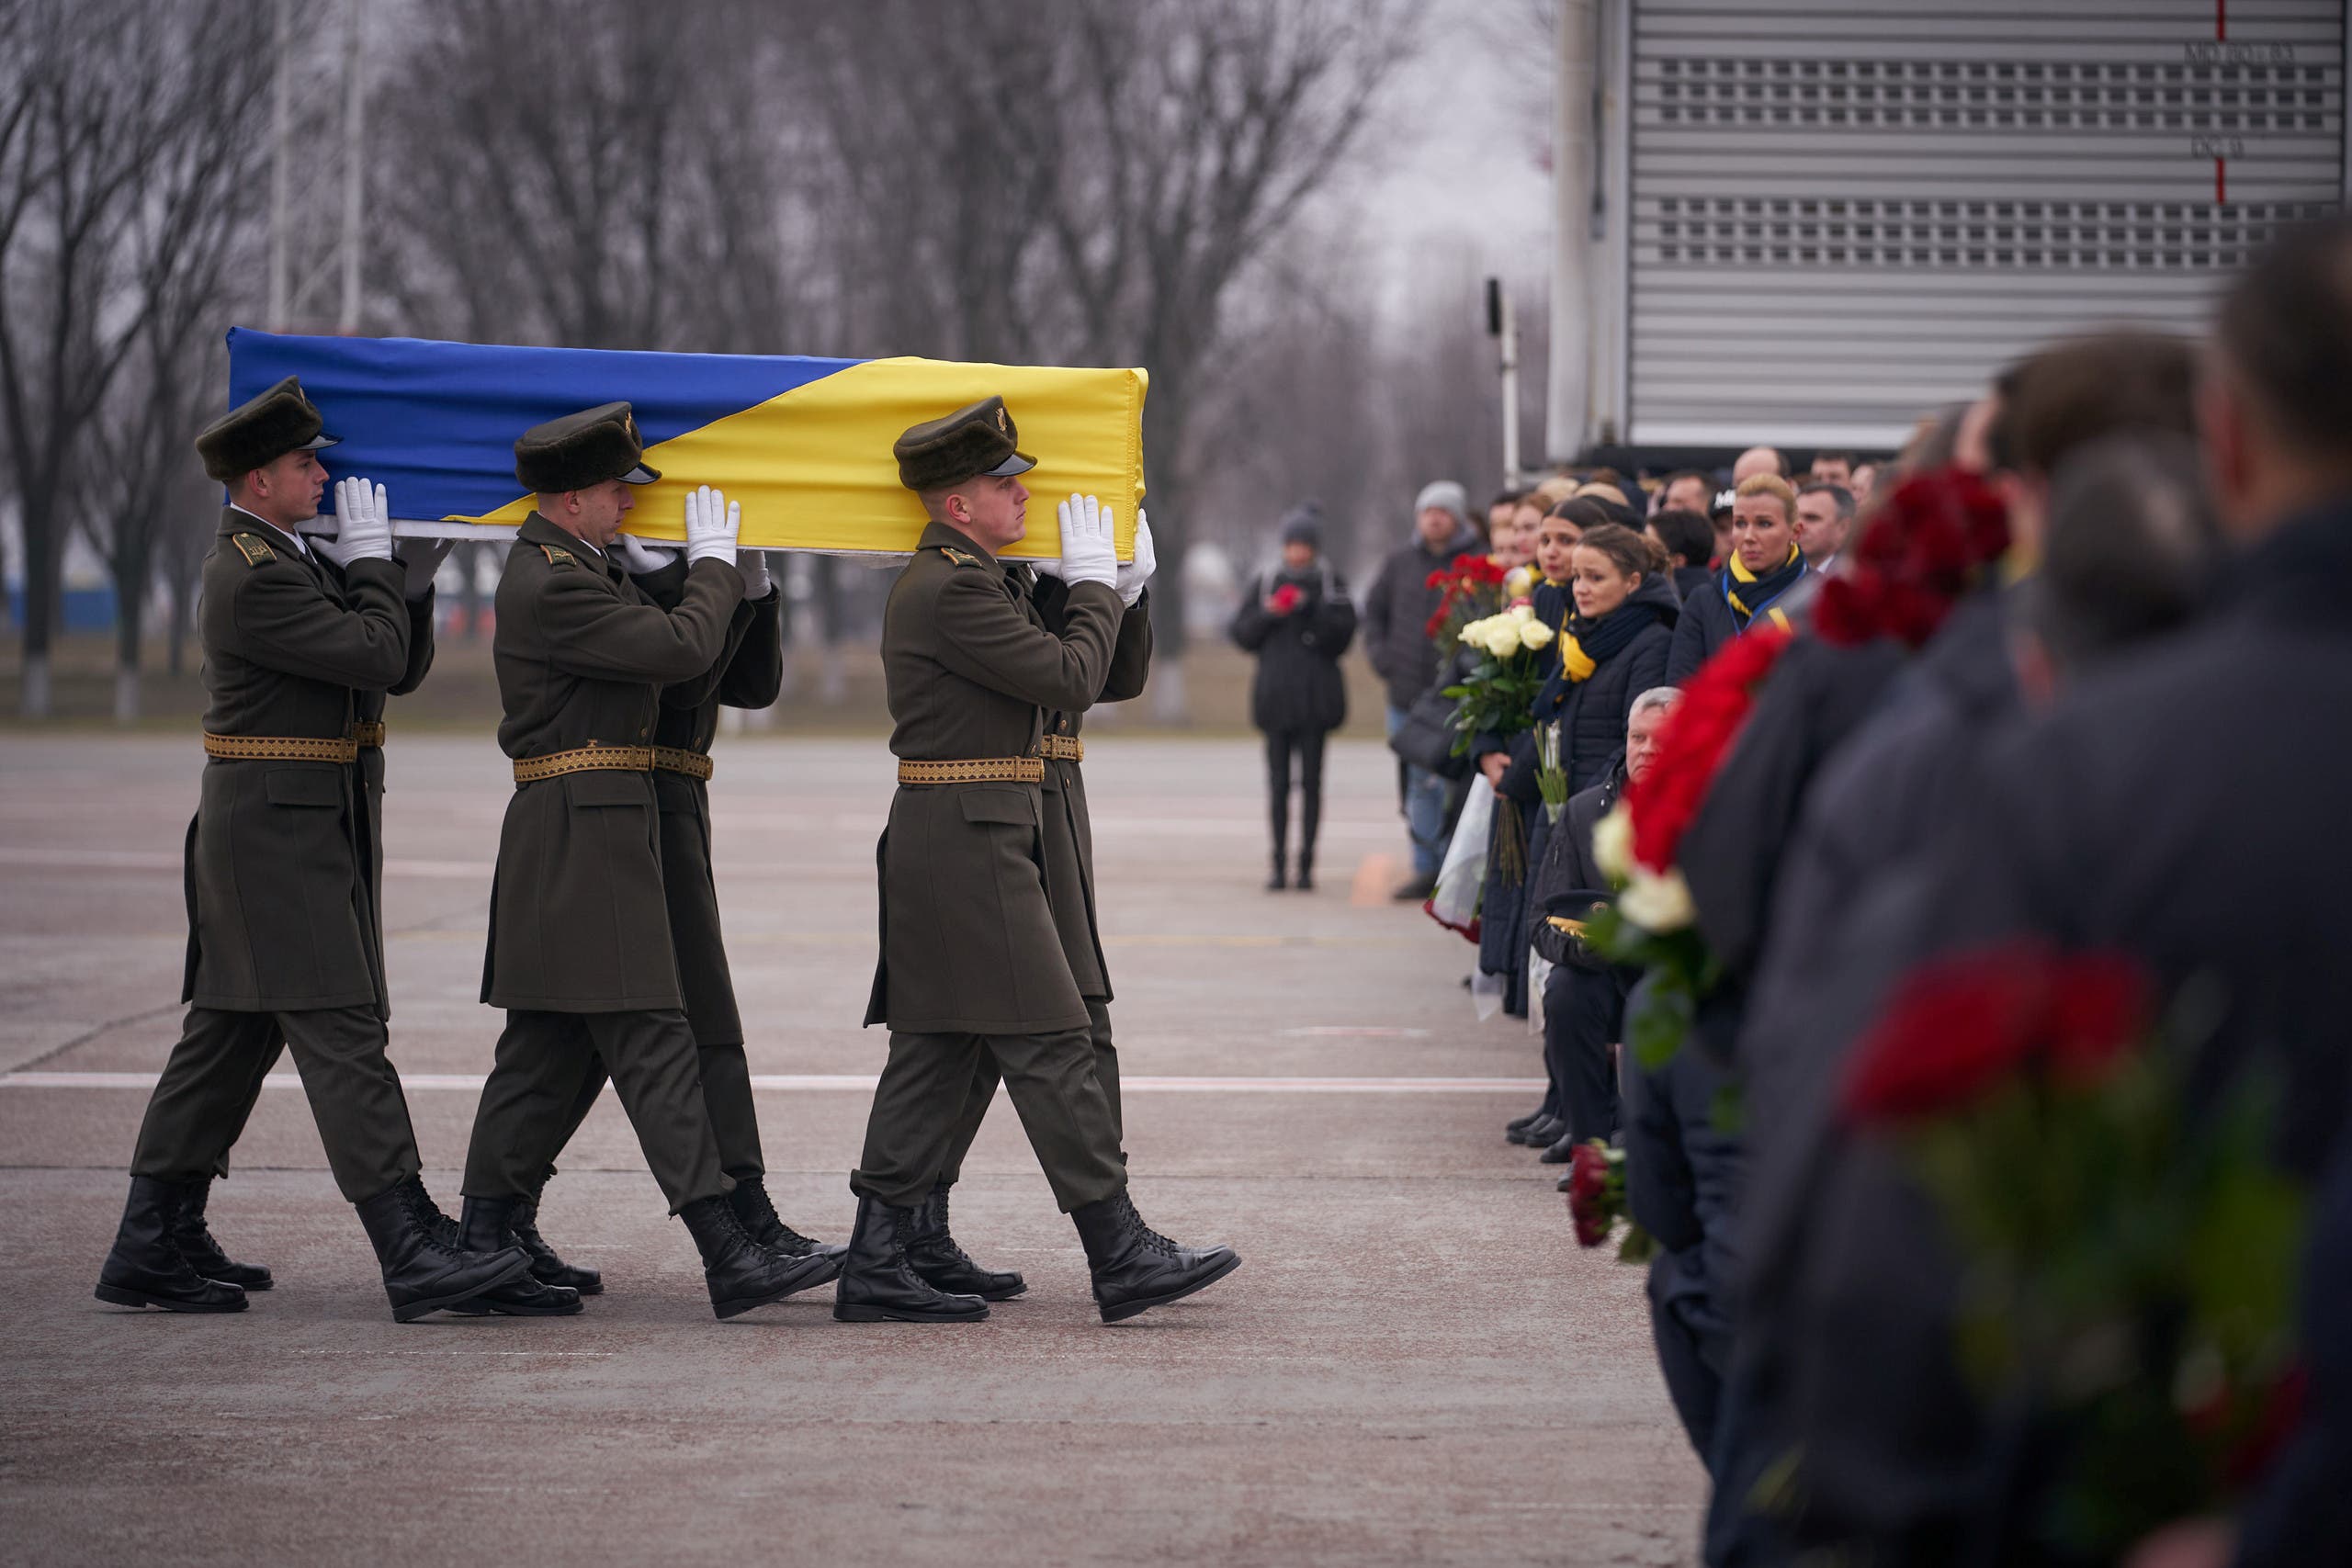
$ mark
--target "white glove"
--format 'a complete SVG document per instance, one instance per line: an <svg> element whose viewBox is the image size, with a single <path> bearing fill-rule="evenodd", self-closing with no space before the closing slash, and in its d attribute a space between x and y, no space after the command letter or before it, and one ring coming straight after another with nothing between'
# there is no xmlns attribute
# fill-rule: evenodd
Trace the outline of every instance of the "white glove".
<svg viewBox="0 0 2352 1568"><path fill-rule="evenodd" d="M764 598L771 590L772 577L766 559L766 552L754 549L738 549L736 563L744 581L744 598L748 601Z"/></svg>
<svg viewBox="0 0 2352 1568"><path fill-rule="evenodd" d="M644 540L624 533L616 536L611 545L612 553L628 573L645 575L659 571L675 562L684 547Z"/></svg>
<svg viewBox="0 0 2352 1568"><path fill-rule="evenodd" d="M1147 513L1139 509L1135 539L1133 563L1117 565L1115 587L1124 604L1131 608L1136 604L1156 570L1156 556Z"/></svg>
<svg viewBox="0 0 2352 1568"><path fill-rule="evenodd" d="M1062 544L1058 575L1071 586L1091 582L1115 588L1118 578L1114 542L1114 510L1102 506L1095 496L1074 494L1057 506Z"/></svg>
<svg viewBox="0 0 2352 1568"><path fill-rule="evenodd" d="M356 558L393 559L392 537L385 488L359 477L337 481L335 489L337 520L336 552L330 557L343 566Z"/></svg>
<svg viewBox="0 0 2352 1568"><path fill-rule="evenodd" d="M733 566L737 561L737 541L740 535L740 503L727 503L722 492L703 485L685 497L686 558L690 564L706 559L717 559Z"/></svg>
<svg viewBox="0 0 2352 1568"><path fill-rule="evenodd" d="M454 547L456 540L445 537L412 539L401 542L401 553L397 557L406 569L405 596L411 600L422 599L432 590L440 567Z"/></svg>

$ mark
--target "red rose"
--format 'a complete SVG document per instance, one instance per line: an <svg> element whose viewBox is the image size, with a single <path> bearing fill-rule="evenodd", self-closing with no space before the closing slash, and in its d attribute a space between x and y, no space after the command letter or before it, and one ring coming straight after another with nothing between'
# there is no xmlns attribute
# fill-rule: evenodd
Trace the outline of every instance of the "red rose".
<svg viewBox="0 0 2352 1568"><path fill-rule="evenodd" d="M2057 1081L2078 1088L2098 1081L2141 1036L2150 1014L2150 990L2143 972L2128 958L2109 953L2061 954L2036 942L2019 942L1939 960L1917 969L1899 985L1880 1017L1849 1058L1839 1101L1845 1120L1859 1124L1904 1122L1964 1109L2030 1065L2045 1066Z"/></svg>
<svg viewBox="0 0 2352 1568"><path fill-rule="evenodd" d="M2010 546L2007 510L1995 491L1977 476L1949 468L1914 477L1896 490L1871 520L1857 544L1851 570L1825 583L1815 605L1815 626L1826 642L1849 647L1885 637L1917 649L1933 636L1956 602L1981 584Z"/></svg>
<svg viewBox="0 0 2352 1568"><path fill-rule="evenodd" d="M1610 1197L1609 1161L1603 1146L1596 1141L1577 1144L1572 1151L1569 1190L1566 1200L1579 1244L1587 1248L1600 1246L1608 1239L1616 1217Z"/></svg>
<svg viewBox="0 0 2352 1568"><path fill-rule="evenodd" d="M1790 633L1760 629L1741 636L1719 650L1684 684L1682 699L1670 710L1658 736L1658 753L1641 780L1628 785L1623 797L1634 829L1634 856L1641 865L1662 874L1674 864L1680 839L1703 800L1715 772L1749 714L1757 690L1792 640Z"/></svg>
<svg viewBox="0 0 2352 1568"><path fill-rule="evenodd" d="M1284 583L1276 588L1271 596L1274 609L1278 614L1288 615L1295 609L1303 597L1301 590L1295 584Z"/></svg>

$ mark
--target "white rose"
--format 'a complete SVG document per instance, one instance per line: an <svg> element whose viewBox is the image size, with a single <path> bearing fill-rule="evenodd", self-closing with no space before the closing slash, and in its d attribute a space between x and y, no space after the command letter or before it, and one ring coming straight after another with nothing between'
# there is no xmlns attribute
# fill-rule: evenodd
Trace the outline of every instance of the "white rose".
<svg viewBox="0 0 2352 1568"><path fill-rule="evenodd" d="M1518 624L1507 617L1489 627L1485 642L1489 652L1498 659L1508 659L1517 654L1521 649Z"/></svg>
<svg viewBox="0 0 2352 1568"><path fill-rule="evenodd" d="M1689 927L1695 919L1695 908L1687 883L1679 869L1671 869L1662 877L1637 867L1617 903L1623 916L1649 932L1666 934Z"/></svg>
<svg viewBox="0 0 2352 1568"><path fill-rule="evenodd" d="M1626 807L1621 800L1596 825L1593 831L1592 847L1595 863L1612 883L1622 886L1630 877L1634 869L1633 852L1634 829Z"/></svg>
<svg viewBox="0 0 2352 1568"><path fill-rule="evenodd" d="M1521 604L1512 606L1509 613L1513 619L1522 623L1533 619L1534 610L1532 604Z"/></svg>
<svg viewBox="0 0 2352 1568"><path fill-rule="evenodd" d="M1553 643L1555 635L1552 629L1539 621L1530 620L1520 625L1518 634L1521 646L1530 650L1541 649Z"/></svg>

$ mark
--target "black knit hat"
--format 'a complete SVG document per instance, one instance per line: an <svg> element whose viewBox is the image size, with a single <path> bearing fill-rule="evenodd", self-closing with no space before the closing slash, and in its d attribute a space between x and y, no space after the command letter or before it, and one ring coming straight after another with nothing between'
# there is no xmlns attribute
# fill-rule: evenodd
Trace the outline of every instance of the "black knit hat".
<svg viewBox="0 0 2352 1568"><path fill-rule="evenodd" d="M616 400L534 426L514 443L515 477L525 489L542 494L557 494L588 488L614 479L636 485L652 482L662 475L642 462L642 446L630 403Z"/></svg>
<svg viewBox="0 0 2352 1568"><path fill-rule="evenodd" d="M919 492L936 491L981 475L1010 477L1035 468L1035 459L1017 449L1017 430L1001 396L991 396L937 419L910 427L893 445L901 481L906 488Z"/></svg>
<svg viewBox="0 0 2352 1568"><path fill-rule="evenodd" d="M338 438L323 434L322 416L304 393L297 378L289 376L209 424L197 435L196 446L209 477L223 485L290 452L322 449L336 444Z"/></svg>

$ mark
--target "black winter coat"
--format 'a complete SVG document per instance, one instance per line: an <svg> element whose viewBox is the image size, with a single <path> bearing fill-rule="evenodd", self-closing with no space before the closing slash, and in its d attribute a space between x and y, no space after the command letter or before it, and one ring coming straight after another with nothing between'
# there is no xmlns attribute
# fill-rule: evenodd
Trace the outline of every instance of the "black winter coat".
<svg viewBox="0 0 2352 1568"><path fill-rule="evenodd" d="M1695 589L1683 600L1681 616L1668 663L1667 682L1679 686L1716 651L1741 634L1739 625L1724 590L1730 569L1716 572L1708 583ZM1770 604L1758 606L1760 620L1771 607L1792 615L1810 598L1816 577L1809 566Z"/></svg>
<svg viewBox="0 0 2352 1568"><path fill-rule="evenodd" d="M1258 657L1251 692L1251 722L1265 732L1329 732L1344 724L1347 709L1345 684L1338 661L1354 637L1358 617L1342 578L1319 562L1303 574L1282 570L1252 579L1231 624L1230 634L1236 645ZM1302 597L1287 615L1268 611L1263 601L1285 584L1296 588Z"/></svg>
<svg viewBox="0 0 2352 1568"><path fill-rule="evenodd" d="M1666 671L1682 606L1666 575L1646 577L1631 599L1656 606L1659 617L1623 648L1598 664L1591 675L1573 687L1557 720L1561 728L1561 761L1571 796L1594 785L1623 761L1627 723L1634 700L1644 692L1668 683ZM1532 733L1516 737L1511 748L1512 766L1503 779L1503 792L1522 803L1542 798L1536 778L1536 750ZM1556 642L1545 654L1556 659Z"/></svg>
<svg viewBox="0 0 2352 1568"><path fill-rule="evenodd" d="M2341 959L2343 888L2352 885L2352 840L2330 830L2352 792L2352 735L2317 716L2352 712L2352 607L2340 590L2352 570L2352 495L2284 525L2235 564L2207 622L2072 685L2052 712L1987 741L1952 795L1959 805L1873 928L1887 932L1839 967L1838 986L1867 995L1922 956L2025 934L2134 954L2166 984L2198 974L2218 987L2224 1010L2192 1064L2190 1104L2220 1104L2232 1079L2260 1070L2277 1078L2276 1157L2289 1173L2312 1180L2346 1147L2352 1115L2352 1055L2343 1049L2343 1021L2352 1014L2352 970ZM1901 1161L1878 1146L1835 1139L1813 1158L1794 1257L1774 1262L1789 1298L1775 1322L1795 1331L1781 1347L1792 1397L1787 1438L1804 1445L1816 1534L1868 1543L1916 1541L2030 1505L2030 1476L2009 1475L2000 1491L1969 1480L2007 1439L1989 1427L1953 1361L1952 1310L1960 1269ZM1812 1104L1830 1100L1841 1051L1830 1047Z"/></svg>
<svg viewBox="0 0 2352 1568"><path fill-rule="evenodd" d="M1430 550L1416 537L1386 557L1373 580L1361 610L1365 652L1385 685L1389 705L1403 710L1431 688L1437 673L1437 651L1425 628L1442 598L1442 592L1426 586L1430 573L1446 567L1459 555L1484 552L1485 545L1476 532L1465 525L1442 549Z"/></svg>

